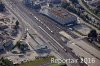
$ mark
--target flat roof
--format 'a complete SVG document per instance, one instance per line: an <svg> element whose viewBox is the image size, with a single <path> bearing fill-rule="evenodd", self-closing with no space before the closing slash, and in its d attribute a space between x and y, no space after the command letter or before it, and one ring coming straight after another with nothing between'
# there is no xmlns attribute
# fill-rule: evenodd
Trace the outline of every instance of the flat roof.
<svg viewBox="0 0 100 66"><path fill-rule="evenodd" d="M59 23L63 25L68 24L72 24L76 23L77 19L77 17L69 12L69 11L63 8L58 8L60 7L56 8L57 7L49 9L47 7L48 11L48 14L47 15L51 18L55 20ZM50 17L50 15L51 15L51 16ZM54 17L55 17L55 18L54 19Z"/></svg>
<svg viewBox="0 0 100 66"><path fill-rule="evenodd" d="M48 46L46 45L39 45L35 47L36 50L40 49L45 48Z"/></svg>
<svg viewBox="0 0 100 66"><path fill-rule="evenodd" d="M50 11L48 12L51 12L56 15L60 17L60 18L64 20L67 19L72 18L74 16L75 18L75 16L71 14L68 10L61 8L53 8L48 10Z"/></svg>

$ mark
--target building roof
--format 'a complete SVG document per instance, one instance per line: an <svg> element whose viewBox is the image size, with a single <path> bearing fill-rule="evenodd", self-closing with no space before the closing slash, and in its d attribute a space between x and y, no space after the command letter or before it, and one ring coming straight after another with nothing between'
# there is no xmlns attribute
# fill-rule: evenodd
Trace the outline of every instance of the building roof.
<svg viewBox="0 0 100 66"><path fill-rule="evenodd" d="M54 14L62 18L63 19L65 19L71 16L66 9L61 10L63 9L49 9L49 11L50 11ZM66 15L67 15L67 16L66 17Z"/></svg>
<svg viewBox="0 0 100 66"><path fill-rule="evenodd" d="M77 17L72 14L67 10L62 8L53 8L48 10L49 12L50 13L54 15L56 16L54 17L59 17L60 18L62 22L60 23L65 24L69 22L73 21L77 19ZM65 23L65 21L66 21L66 22Z"/></svg>
<svg viewBox="0 0 100 66"><path fill-rule="evenodd" d="M36 50L41 49L47 49L47 46L45 45L39 45L35 47Z"/></svg>

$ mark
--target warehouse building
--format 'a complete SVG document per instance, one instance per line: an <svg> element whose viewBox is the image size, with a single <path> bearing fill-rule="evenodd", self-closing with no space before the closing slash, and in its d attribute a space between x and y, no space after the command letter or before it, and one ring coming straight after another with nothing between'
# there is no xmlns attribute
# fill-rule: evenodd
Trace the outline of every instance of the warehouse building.
<svg viewBox="0 0 100 66"><path fill-rule="evenodd" d="M58 8L54 8L50 9L46 9L49 11L43 13L45 14L49 17L54 20L61 25L66 26L72 26L77 25L77 17L76 16L72 14L68 11L66 9Z"/></svg>

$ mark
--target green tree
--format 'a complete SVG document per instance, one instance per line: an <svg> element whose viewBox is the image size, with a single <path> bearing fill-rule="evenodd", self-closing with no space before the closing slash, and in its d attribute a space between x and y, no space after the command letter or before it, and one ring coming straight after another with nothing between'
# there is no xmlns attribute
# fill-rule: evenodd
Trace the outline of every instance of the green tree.
<svg viewBox="0 0 100 66"><path fill-rule="evenodd" d="M11 63L11 61L7 59L1 58L1 61L7 66L14 66L13 63L12 61Z"/></svg>
<svg viewBox="0 0 100 66"><path fill-rule="evenodd" d="M78 0L69 0L73 3L78 3Z"/></svg>
<svg viewBox="0 0 100 66"><path fill-rule="evenodd" d="M50 6L52 9L53 5L54 4L49 4L49 8Z"/></svg>
<svg viewBox="0 0 100 66"><path fill-rule="evenodd" d="M71 5L69 4L71 3L64 2L61 4L61 7L66 8Z"/></svg>
<svg viewBox="0 0 100 66"><path fill-rule="evenodd" d="M21 46L21 41L17 41L16 45L19 49Z"/></svg>
<svg viewBox="0 0 100 66"><path fill-rule="evenodd" d="M91 42L94 41L98 40L97 39L97 35L98 35L96 30L93 29L93 31L92 29L88 35L88 39L89 38Z"/></svg>
<svg viewBox="0 0 100 66"><path fill-rule="evenodd" d="M16 24L16 26L19 26L19 21L17 19Z"/></svg>

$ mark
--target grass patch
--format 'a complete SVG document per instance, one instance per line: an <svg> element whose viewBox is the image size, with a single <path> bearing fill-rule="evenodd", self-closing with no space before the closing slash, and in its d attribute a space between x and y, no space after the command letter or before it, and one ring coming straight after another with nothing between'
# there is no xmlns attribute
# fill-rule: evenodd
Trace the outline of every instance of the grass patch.
<svg viewBox="0 0 100 66"><path fill-rule="evenodd" d="M51 64L53 65L48 65L51 66L63 66L65 64Z"/></svg>
<svg viewBox="0 0 100 66"><path fill-rule="evenodd" d="M20 66L36 66L50 62L51 62L51 58L56 58L53 56L49 56L51 57L41 58L43 59L38 59L31 61L26 62L19 65Z"/></svg>

